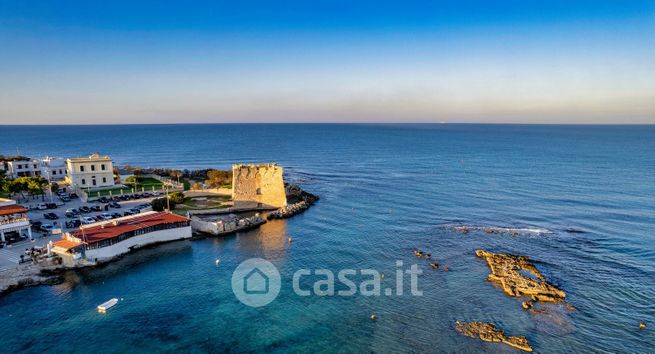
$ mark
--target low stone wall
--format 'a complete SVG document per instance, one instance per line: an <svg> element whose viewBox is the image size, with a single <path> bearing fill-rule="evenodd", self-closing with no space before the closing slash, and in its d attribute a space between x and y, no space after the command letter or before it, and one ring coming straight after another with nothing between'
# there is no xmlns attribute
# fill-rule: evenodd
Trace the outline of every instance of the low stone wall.
<svg viewBox="0 0 655 354"><path fill-rule="evenodd" d="M268 211L273 210L269 207L229 207L231 208L213 209L191 210L188 211L188 215L192 216L193 215L218 215L225 214L238 213L252 211Z"/></svg>

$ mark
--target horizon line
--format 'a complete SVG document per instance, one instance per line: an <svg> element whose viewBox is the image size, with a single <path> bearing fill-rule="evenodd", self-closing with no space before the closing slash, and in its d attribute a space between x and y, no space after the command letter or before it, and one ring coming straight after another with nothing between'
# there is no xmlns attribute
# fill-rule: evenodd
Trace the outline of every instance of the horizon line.
<svg viewBox="0 0 655 354"><path fill-rule="evenodd" d="M181 122L165 123L148 123L145 122L141 123L61 123L57 124L25 123L18 124L10 123L0 123L0 127L25 126L114 126L165 125L531 125L535 126L539 125L558 126L618 126L622 125L639 126L648 126L655 125L655 122L619 122L609 122L599 123L587 122L559 123L537 122L513 123L515 122L193 122L185 123Z"/></svg>

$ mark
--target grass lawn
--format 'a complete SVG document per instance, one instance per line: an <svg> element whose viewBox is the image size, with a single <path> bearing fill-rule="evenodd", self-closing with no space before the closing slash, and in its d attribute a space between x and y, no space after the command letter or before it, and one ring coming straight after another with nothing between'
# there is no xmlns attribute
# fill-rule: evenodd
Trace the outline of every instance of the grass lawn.
<svg viewBox="0 0 655 354"><path fill-rule="evenodd" d="M147 191L148 190L152 190L152 186L155 186L155 188L160 188L164 185L163 184L162 182L154 178L149 178L140 177L138 180L137 188L140 189L141 187L145 187ZM129 184L132 185L133 183L134 178L130 178L126 179L125 184Z"/></svg>
<svg viewBox="0 0 655 354"><path fill-rule="evenodd" d="M184 203L176 205L176 210L184 211L189 210L217 209L221 209L230 207L230 205L222 204L230 199L229 197L217 196L211 196L208 197L185 198Z"/></svg>

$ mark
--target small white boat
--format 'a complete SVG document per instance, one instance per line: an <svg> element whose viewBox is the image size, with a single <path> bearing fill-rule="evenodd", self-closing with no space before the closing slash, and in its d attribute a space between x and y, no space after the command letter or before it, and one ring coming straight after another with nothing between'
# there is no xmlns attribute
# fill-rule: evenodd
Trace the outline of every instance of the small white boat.
<svg viewBox="0 0 655 354"><path fill-rule="evenodd" d="M117 298L113 298L103 303L97 307L98 312L102 313L106 313L107 310L111 308L117 304L119 300Z"/></svg>

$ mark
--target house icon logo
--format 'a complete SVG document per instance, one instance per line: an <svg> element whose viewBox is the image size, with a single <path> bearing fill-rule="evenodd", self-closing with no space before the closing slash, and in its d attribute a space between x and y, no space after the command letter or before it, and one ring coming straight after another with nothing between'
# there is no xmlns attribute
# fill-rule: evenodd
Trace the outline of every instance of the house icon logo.
<svg viewBox="0 0 655 354"><path fill-rule="evenodd" d="M270 303L278 296L281 286L281 281L280 274L277 268L270 262L260 258L251 258L241 263L235 270L232 275L232 290L236 297L243 303L249 306L256 307L264 306Z"/></svg>
<svg viewBox="0 0 655 354"><path fill-rule="evenodd" d="M258 268L254 268L245 276L243 284L244 288L243 291L247 294L264 294L268 293L269 289L269 279L267 275L262 271Z"/></svg>

